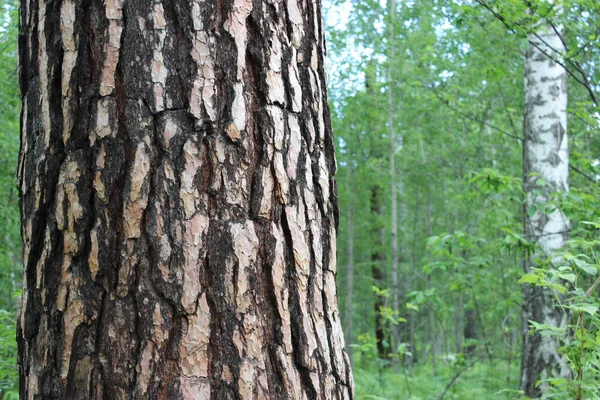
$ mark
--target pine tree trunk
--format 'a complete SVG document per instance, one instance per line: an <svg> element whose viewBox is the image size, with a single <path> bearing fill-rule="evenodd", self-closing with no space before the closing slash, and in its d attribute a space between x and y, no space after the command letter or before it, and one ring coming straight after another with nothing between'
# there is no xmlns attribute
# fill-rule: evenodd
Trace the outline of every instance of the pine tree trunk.
<svg viewBox="0 0 600 400"><path fill-rule="evenodd" d="M542 20L534 34L529 37L530 45L526 54L525 77L525 101L523 182L526 195L525 226L526 239L536 243L536 250L525 258L525 272L530 272L532 268L540 265L540 261L550 259L553 267L558 260L555 254L560 251L568 236L569 222L560 209L547 210L546 206L554 193L568 191L567 99L566 84L566 72L559 62L565 49L559 35L560 27L552 27ZM523 347L521 365L521 388L528 397L539 397L547 387L547 382L536 387L536 381L556 377L567 377L569 373L564 357L557 353L558 342L555 337L543 337L539 334L529 334L529 321L560 327L566 327L567 317L564 309L557 304L555 298L565 298L549 289L531 286L526 286L524 290L523 323Z"/></svg>
<svg viewBox="0 0 600 400"><path fill-rule="evenodd" d="M315 399L353 398L353 383L339 319L335 285L337 204L334 174L335 164L325 84L323 27L319 2L236 0L230 2L89 0L22 1L20 18L20 81L23 103L19 174L25 273L18 337L22 398L103 399Z"/></svg>

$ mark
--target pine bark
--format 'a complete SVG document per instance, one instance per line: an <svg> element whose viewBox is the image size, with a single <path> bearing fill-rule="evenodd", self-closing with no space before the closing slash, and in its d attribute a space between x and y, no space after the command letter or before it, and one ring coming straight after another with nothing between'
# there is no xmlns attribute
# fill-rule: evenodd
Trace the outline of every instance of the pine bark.
<svg viewBox="0 0 600 400"><path fill-rule="evenodd" d="M525 272L529 272L535 267L540 267L541 261L550 260L550 269L560 261L556 255L562 248L568 236L569 222L561 209L546 207L555 193L568 191L568 162L566 72L560 62L565 51L560 34L561 26L551 26L545 21L541 21L535 32L529 35L530 46L526 54L525 77L525 100L523 182L526 195L526 207L524 220L526 238L536 244L536 249L525 257ZM568 315L555 299L564 301L565 297L548 288L526 286L524 290L523 321L523 347L521 363L521 388L528 397L539 398L548 385L546 381L537 387L537 381L555 377L568 377L569 371L564 356L557 352L559 344L555 337L542 337L539 333L529 334L529 320L561 328L566 326Z"/></svg>
<svg viewBox="0 0 600 400"><path fill-rule="evenodd" d="M335 235L338 217L333 144L325 86L323 25L319 2L244 0L219 1L113 0L98 3L87 0L37 1L21 0L19 41L20 85L23 98L19 181L25 268L22 307L18 323L21 398L100 399L352 399L353 385L337 307Z"/></svg>

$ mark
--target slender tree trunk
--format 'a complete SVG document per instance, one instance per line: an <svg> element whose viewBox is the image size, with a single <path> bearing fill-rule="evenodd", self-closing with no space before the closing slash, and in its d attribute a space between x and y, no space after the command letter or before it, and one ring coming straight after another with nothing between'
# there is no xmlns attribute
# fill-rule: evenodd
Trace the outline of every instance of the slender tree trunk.
<svg viewBox="0 0 600 400"><path fill-rule="evenodd" d="M398 311L404 310L404 317L407 322L400 323L398 327L398 344L402 343L406 343L410 355L405 355L404 359L404 363L410 365L418 362L418 356L415 341L415 313L406 308L405 303L406 303L408 294L412 291L414 281L418 275L416 263L410 261L411 269L411 274L406 275L400 284L400 276L398 276ZM407 241L408 234L407 229L408 214L403 174L398 174L396 181L397 192L401 201L399 205L399 221L401 222L399 230L401 236L398 248L399 253L397 258L398 266L398 274L401 275L400 267L404 261L407 266L409 263L409 253ZM418 209L415 209L415 217L418 217Z"/></svg>
<svg viewBox="0 0 600 400"><path fill-rule="evenodd" d="M371 189L371 213L374 219L373 236L375 240L371 255L371 269L373 284L379 289L383 289L387 287L384 270L385 264L385 256L383 252L384 240L384 227L382 221L383 215L383 195L381 187L374 185ZM386 329L385 320L382 315L382 308L387 306L385 296L376 294L374 303L375 323L375 335L377 342L377 351L379 359L388 359L390 351L389 347L390 339L388 330Z"/></svg>
<svg viewBox="0 0 600 400"><path fill-rule="evenodd" d="M524 214L525 232L527 239L536 242L536 250L526 256L524 268L526 273L549 258L553 267L559 261L555 254L561 250L568 236L569 222L560 209L547 210L546 206L554 193L568 191L567 97L566 86L566 71L558 62L565 50L560 35L561 28L542 21L534 33L529 36L530 46L526 54L525 77L525 101L523 182L526 195L526 208ZM530 320L538 323L565 328L568 315L556 302L555 298L566 299L550 289L528 286L524 290L523 321L523 346L521 368L521 388L528 397L539 397L547 387L547 382L536 387L536 381L556 377L568 377L569 371L565 359L556 351L559 344L555 338L528 333Z"/></svg>
<svg viewBox="0 0 600 400"><path fill-rule="evenodd" d="M431 348L430 352L432 364L433 375L437 377L437 355L440 351L439 341L441 337L438 335L435 317L435 312L432 301L428 308L428 319L429 339ZM428 185L426 188L426 196L427 198L425 210L425 232L427 237L431 236L433 231L432 226L432 212L431 193ZM427 282L427 287L430 288L433 286L433 281L432 272L428 273L426 278ZM426 156L422 146L421 145L422 154L424 162L426 162ZM418 198L419 190L417 192L417 200ZM422 145L422 138L420 138L421 143Z"/></svg>
<svg viewBox="0 0 600 400"><path fill-rule="evenodd" d="M395 57L394 45L395 39L394 27L395 5L395 0L388 0L387 6L388 10L388 60L387 77L388 85L387 89L388 99L388 132L390 144L389 151L389 164L391 207L391 256L392 266L391 270L392 280L392 309L396 312L400 312L399 292L398 249L398 213L395 160L396 144L396 137L394 123L394 103L392 70ZM399 343L399 338L400 326L394 325L392 328L392 349L395 350Z"/></svg>
<svg viewBox="0 0 600 400"><path fill-rule="evenodd" d="M25 271L21 314L18 323L20 390L22 399L131 399L135 398L162 399L322 399L353 398L352 379L339 319L335 286L337 202L333 176L335 164L325 85L323 27L319 2L240 0L228 2L177 1L65 0L55 2L22 0L20 12L20 83L23 102L19 177Z"/></svg>
<svg viewBox="0 0 600 400"><path fill-rule="evenodd" d="M464 338L466 341L473 340L477 340L478 336L477 333L476 310L471 306L466 309L464 315L465 320L464 331ZM476 343L467 343L464 349L465 353L471 355L476 349Z"/></svg>
<svg viewBox="0 0 600 400"><path fill-rule="evenodd" d="M438 336L436 330L435 317L435 313L432 305L430 305L428 309L429 340L431 348L430 353L432 364L432 368L433 376L437 376L438 371L437 368L437 355L439 352L438 340ZM427 280L428 286L432 286L431 274L427 274Z"/></svg>
<svg viewBox="0 0 600 400"><path fill-rule="evenodd" d="M462 343L464 334L463 329L463 319L464 315L463 306L463 292L459 291L458 293L454 293L453 297L454 313L455 324L454 325L455 347L455 351L457 354L462 353ZM451 278L454 279L454 277Z"/></svg>
<svg viewBox="0 0 600 400"><path fill-rule="evenodd" d="M353 340L353 320L354 308L353 304L354 298L354 198L353 195L346 213L347 237L347 246L346 251L347 255L346 278L346 288L345 323L344 330L346 343L352 344ZM346 178L347 193L352 193L351 182L350 178L352 169L348 166ZM348 347L347 352L351 362L353 361L352 347Z"/></svg>
<svg viewBox="0 0 600 400"><path fill-rule="evenodd" d="M407 358L405 358L405 361L412 365L419 363L419 357L416 345L415 326L415 315L411 312L407 312L406 316L408 327L408 342L411 355Z"/></svg>

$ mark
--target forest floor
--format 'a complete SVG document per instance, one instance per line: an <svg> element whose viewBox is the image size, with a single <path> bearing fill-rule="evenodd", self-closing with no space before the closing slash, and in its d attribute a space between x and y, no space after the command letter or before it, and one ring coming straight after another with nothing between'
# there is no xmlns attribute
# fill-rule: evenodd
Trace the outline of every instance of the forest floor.
<svg viewBox="0 0 600 400"><path fill-rule="evenodd" d="M406 369L399 367L397 371L392 367L382 369L378 371L376 366L367 366L361 369L360 362L355 359L354 375L356 388L356 399L363 400L419 400L452 399L470 400L477 399L517 399L521 397L517 390L519 382L518 378L519 370L518 360L513 360L511 364L500 360L480 360L470 367L472 360L465 363L438 362L436 374L434 374L432 364L417 365Z"/></svg>

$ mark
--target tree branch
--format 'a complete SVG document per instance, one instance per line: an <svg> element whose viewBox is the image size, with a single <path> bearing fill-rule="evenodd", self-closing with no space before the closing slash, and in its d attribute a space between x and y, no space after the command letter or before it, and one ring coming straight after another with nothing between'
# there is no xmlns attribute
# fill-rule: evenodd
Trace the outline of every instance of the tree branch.
<svg viewBox="0 0 600 400"><path fill-rule="evenodd" d="M587 75L579 63L575 61L570 57L565 58L566 62L579 73L581 77L576 76L575 73L562 62L551 56L538 45L528 38L528 42L537 49L552 60L562 66L565 70L574 80L585 88L595 106L598 105L597 97L589 82ZM508 22L502 15L497 12L484 0L477 0L475 1L487 10L500 22L508 29L516 34L518 30ZM560 53L558 51L550 46L536 33L525 29L525 34L532 34L549 48L556 53ZM560 41L564 43L564 38L559 34ZM556 32L557 30L551 22L550 25Z"/></svg>
<svg viewBox="0 0 600 400"><path fill-rule="evenodd" d="M463 373L467 370L471 368L479 361L483 358L483 354L471 363L467 365L460 370L453 376L451 380L447 385L445 389L442 393L438 398L438 400L442 400L447 392L453 385L455 382L460 376Z"/></svg>
<svg viewBox="0 0 600 400"><path fill-rule="evenodd" d="M598 184L598 181L589 176L580 170L576 167L570 164L569 163L569 168L575 172L579 174L589 181L595 184Z"/></svg>
<svg viewBox="0 0 600 400"><path fill-rule="evenodd" d="M445 105L451 110L460 116L479 123L489 127L505 135L517 140L522 141L522 138L504 130L498 127L471 115L463 112L450 104L449 100L444 98L437 92L435 88L431 87L432 88L428 88L433 91L434 95L438 98L439 101Z"/></svg>

